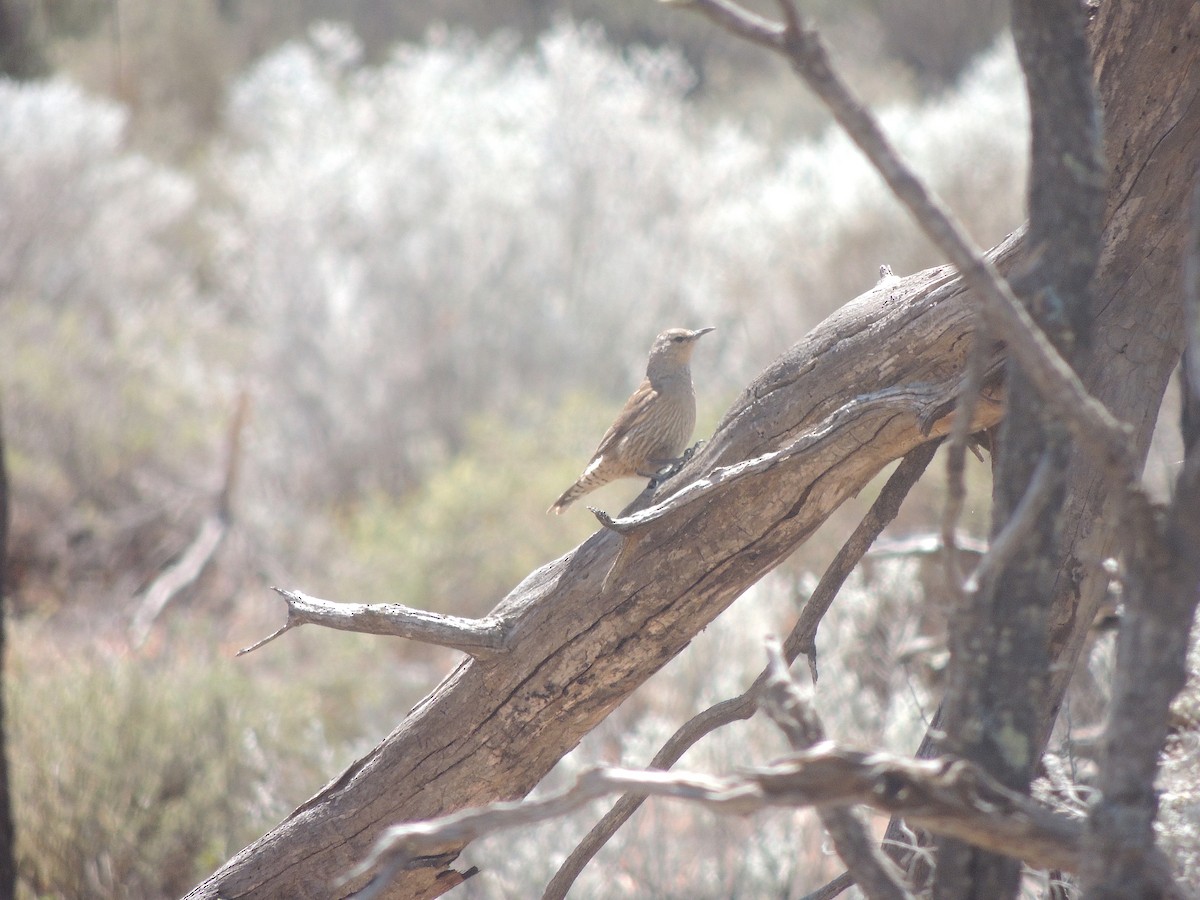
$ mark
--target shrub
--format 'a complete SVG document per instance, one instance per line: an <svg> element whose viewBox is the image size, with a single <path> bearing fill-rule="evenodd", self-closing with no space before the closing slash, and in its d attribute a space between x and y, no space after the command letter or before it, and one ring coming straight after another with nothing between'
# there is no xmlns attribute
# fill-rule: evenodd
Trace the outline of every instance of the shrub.
<svg viewBox="0 0 1200 900"><path fill-rule="evenodd" d="M267 696L263 684L227 660L174 653L155 662L77 646L71 648L22 626L13 635L6 686L19 876L24 896L147 898L178 896L277 820L326 776L332 761L310 696L297 689L277 686Z"/></svg>

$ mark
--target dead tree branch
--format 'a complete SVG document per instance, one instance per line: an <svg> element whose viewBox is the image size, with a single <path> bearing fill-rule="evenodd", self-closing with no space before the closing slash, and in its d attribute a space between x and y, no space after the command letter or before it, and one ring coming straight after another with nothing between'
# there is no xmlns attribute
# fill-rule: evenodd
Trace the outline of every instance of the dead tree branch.
<svg viewBox="0 0 1200 900"><path fill-rule="evenodd" d="M213 511L204 518L195 536L176 562L166 568L143 592L130 625L131 640L135 646L143 646L154 624L172 599L192 585L200 576L216 554L229 531L242 456L241 450L244 431L249 415L249 395L243 391L239 398L227 431L225 446L225 463L221 487Z"/></svg>
<svg viewBox="0 0 1200 900"><path fill-rule="evenodd" d="M485 618L485 635L451 628L449 641L479 656L466 660L378 746L260 841L242 852L192 893L195 898L276 892L301 897L318 870L343 869L365 853L385 821L425 819L445 811L525 793L612 708L689 643L696 633L805 540L845 499L859 492L887 464L948 431L952 416L928 416L958 394L973 315L962 284L945 269L935 269L871 290L816 328L747 388L701 451L656 496L664 499L704 475L790 447L793 451L753 475L715 483L700 502L685 502L626 535L603 529L576 550L534 572ZM366 617L382 610L325 604L311 613L338 627L388 627ZM420 897L443 887L441 865L403 875L403 894ZM995 425L1002 410L999 386L989 386L976 409L975 430ZM405 632L425 640L446 622L407 619ZM298 839L324 848L314 856L284 849ZM1014 239L995 252L1006 266L1017 245Z"/></svg>
<svg viewBox="0 0 1200 900"><path fill-rule="evenodd" d="M162 571L143 593L129 628L131 641L136 646L142 646L147 639L156 620L172 599L195 582L215 555L228 532L228 521L217 513L204 518L195 536L178 560Z"/></svg>
<svg viewBox="0 0 1200 900"><path fill-rule="evenodd" d="M629 536L602 530L575 550L529 576L491 614L513 624L513 651L492 659L466 659L383 741L268 833L239 853L192 891L190 898L322 897L325 873L343 871L367 853L386 822L414 821L528 792L565 752L752 584L804 541L845 498L855 493L887 464L929 439L905 407L897 416L873 409L799 458L717 490ZM1178 298L1181 184L1200 156L1200 103L1196 102L1197 45L1177 42L1178 35L1200 31L1200 9L1193 4L1147 0L1139 5L1103 3L1096 14L1095 61L1108 126L1112 175L1101 266L1096 279L1096 351L1081 369L1082 382L1116 416L1137 425L1135 460L1143 459L1164 386L1177 358L1183 331ZM766 369L735 402L704 449L661 492L662 498L705 473L780 449L844 405L846 399L897 385L939 382L949 398L958 393L979 296L943 267L882 286L847 304ZM1109 578L1099 562L1112 554L1119 519L1112 514L1110 467L1093 456L1075 454L1067 470L1063 554L1051 624L1052 683L1043 721L1051 722ZM441 861L399 875L388 898L433 896L459 877ZM971 424L976 431L994 425L1000 410L984 405ZM1008 241L991 259L1003 271L1018 245ZM944 435L950 423L938 420L930 434Z"/></svg>
<svg viewBox="0 0 1200 900"><path fill-rule="evenodd" d="M287 603L287 617L284 625L272 634L238 652L239 656L256 650L294 628L308 623L339 630L406 638L459 650L475 658L491 658L502 654L507 650L512 632L510 625L501 619L492 616L476 619L445 615L407 607L400 604L377 604L343 603L312 597L298 591L273 588Z"/></svg>
<svg viewBox="0 0 1200 900"><path fill-rule="evenodd" d="M601 796L619 792L690 800L725 814L746 815L770 808L866 806L898 814L939 834L949 834L1023 860L1036 868L1079 869L1083 824L1004 788L975 766L960 760L917 761L888 754L853 751L825 742L773 764L722 777L686 773L600 768L584 773L570 790L553 798L498 803L426 821L401 824L386 829L365 859L348 874L352 883L377 870L396 872L427 865L427 860L449 857L461 846L498 830L524 826L557 818Z"/></svg>

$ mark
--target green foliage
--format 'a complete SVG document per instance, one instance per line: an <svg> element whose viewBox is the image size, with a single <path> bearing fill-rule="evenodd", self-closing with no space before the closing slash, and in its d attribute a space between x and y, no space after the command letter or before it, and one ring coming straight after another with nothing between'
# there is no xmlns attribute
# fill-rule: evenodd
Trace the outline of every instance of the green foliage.
<svg viewBox="0 0 1200 900"><path fill-rule="evenodd" d="M21 890L24 896L114 898L179 896L290 808L323 777L325 743L309 704L300 691L282 684L269 691L228 660L173 654L151 663L114 652L64 652L25 627L14 634L12 664L7 683L11 733L12 780Z"/></svg>

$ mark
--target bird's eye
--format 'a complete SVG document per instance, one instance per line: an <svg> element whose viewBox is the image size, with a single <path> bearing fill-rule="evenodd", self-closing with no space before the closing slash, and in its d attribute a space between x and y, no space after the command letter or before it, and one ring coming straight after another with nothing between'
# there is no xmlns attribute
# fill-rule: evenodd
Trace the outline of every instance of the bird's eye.
<svg viewBox="0 0 1200 900"><path fill-rule="evenodd" d="M672 341L676 343L680 343L684 341L684 337L682 336L673 336Z"/></svg>

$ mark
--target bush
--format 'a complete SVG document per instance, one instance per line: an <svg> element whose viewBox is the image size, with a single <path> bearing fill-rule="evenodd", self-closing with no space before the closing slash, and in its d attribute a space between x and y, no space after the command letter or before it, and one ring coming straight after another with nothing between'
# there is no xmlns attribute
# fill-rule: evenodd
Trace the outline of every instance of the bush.
<svg viewBox="0 0 1200 900"><path fill-rule="evenodd" d="M87 96L65 81L21 84L0 80L0 306L6 326L0 330L0 356L4 361L4 415L13 476L15 568L29 578L30 594L59 577L66 581L51 590L57 601L101 598L124 578L140 579L181 513L185 514L205 480L182 489L197 466L217 468L208 453L220 440L215 407L232 396L227 369L210 356L221 321L202 300L197 280L193 224L199 211L195 182L132 151L126 138L127 110ZM224 329L219 343L227 359L238 341Z"/></svg>
<svg viewBox="0 0 1200 900"><path fill-rule="evenodd" d="M77 646L70 649L29 627L18 627L13 635L7 684L13 800L21 893L28 897L154 898L179 896L288 811L328 775L332 762L310 695L286 686L270 690L226 659L173 654L155 662Z"/></svg>

